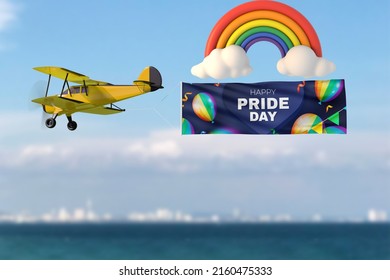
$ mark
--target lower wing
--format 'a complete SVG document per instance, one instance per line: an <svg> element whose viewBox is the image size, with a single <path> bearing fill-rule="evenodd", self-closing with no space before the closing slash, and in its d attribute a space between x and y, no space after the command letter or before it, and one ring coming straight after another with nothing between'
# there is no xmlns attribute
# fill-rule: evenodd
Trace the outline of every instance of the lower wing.
<svg viewBox="0 0 390 280"><path fill-rule="evenodd" d="M121 113L125 111L125 110L118 109L109 107L105 107L102 106L98 107L97 107L81 111L79 112L84 113L85 113L101 115L109 115Z"/></svg>
<svg viewBox="0 0 390 280"><path fill-rule="evenodd" d="M110 115L120 113L124 111L124 110L118 108L99 106L70 99L64 97L56 96L48 96L50 97L45 97L32 100L32 102L40 104L44 106L48 106L53 109L50 113L61 115L70 115L77 112L93 114L104 115Z"/></svg>

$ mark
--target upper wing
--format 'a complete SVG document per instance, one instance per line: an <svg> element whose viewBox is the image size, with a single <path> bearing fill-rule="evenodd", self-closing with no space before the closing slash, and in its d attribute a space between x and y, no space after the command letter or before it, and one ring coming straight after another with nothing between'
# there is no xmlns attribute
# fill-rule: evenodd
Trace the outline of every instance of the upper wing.
<svg viewBox="0 0 390 280"><path fill-rule="evenodd" d="M90 79L89 77L84 75L64 68L51 66L47 66L43 67L38 67L32 68L35 70L40 72L63 80L67 79L67 81L79 84L84 85L84 82L86 86L94 85L110 85L112 84L106 82L95 80Z"/></svg>

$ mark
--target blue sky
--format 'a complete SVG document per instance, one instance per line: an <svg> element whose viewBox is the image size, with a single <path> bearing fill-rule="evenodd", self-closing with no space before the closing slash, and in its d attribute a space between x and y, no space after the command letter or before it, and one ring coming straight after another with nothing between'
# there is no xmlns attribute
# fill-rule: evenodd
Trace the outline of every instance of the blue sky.
<svg viewBox="0 0 390 280"><path fill-rule="evenodd" d="M244 1L208 1L95 1L66 1L22 1L0 0L0 92L2 99L0 108L0 212L27 212L38 214L62 207L70 208L82 205L90 198L98 211L122 215L132 211L147 211L162 207L194 213L229 213L237 207L247 214L276 214L289 213L300 217L318 213L328 216L363 217L370 207L390 211L390 154L388 81L390 77L390 9L388 0L375 1L375 5L353 4L349 1L282 1L303 13L316 29L322 43L324 56L337 64L337 71L327 78L345 78L347 87L349 136L255 137L232 136L183 138L179 136L180 122L180 82L203 82L190 74L191 67L201 61L209 33L221 16ZM133 81L145 66L153 65L162 72L165 89L118 104L128 112L116 116L104 117L80 114L73 116L80 126L75 133L67 132L65 119L61 119L54 131L41 127L41 111L32 109L29 102L47 77L31 69L43 65L62 66L101 80L121 84ZM289 80L279 74L275 66L280 57L277 48L264 42L251 48L249 55L254 71L250 76L234 80L240 82L252 82ZM59 90L61 81L53 83L52 94Z"/></svg>

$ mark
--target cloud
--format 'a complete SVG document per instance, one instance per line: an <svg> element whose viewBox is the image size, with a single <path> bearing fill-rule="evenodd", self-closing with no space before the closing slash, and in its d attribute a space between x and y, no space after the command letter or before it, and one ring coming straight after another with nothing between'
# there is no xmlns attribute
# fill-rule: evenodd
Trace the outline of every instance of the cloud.
<svg viewBox="0 0 390 280"><path fill-rule="evenodd" d="M11 23L16 20L16 17L17 7L12 3L8 0L0 0L0 31L4 31L10 24Z"/></svg>
<svg viewBox="0 0 390 280"><path fill-rule="evenodd" d="M336 67L334 63L324 58L318 58L311 48L304 46L297 46L290 49L290 50L285 57L280 60L277 65L277 68L280 73L284 75L305 77L305 78L318 76L317 77L325 76L335 71Z"/></svg>
<svg viewBox="0 0 390 280"><path fill-rule="evenodd" d="M178 158L181 154L181 150L177 142L170 140L165 140L148 143L145 143L145 141L140 141L133 143L129 144L127 148L127 153L132 156L136 155L143 159L160 158L166 158L171 159Z"/></svg>
<svg viewBox="0 0 390 280"><path fill-rule="evenodd" d="M222 49L216 49L211 52L211 54L204 59L203 62L197 65L192 68L191 73L195 76L202 79L207 78L221 79L232 78L236 78L242 76L246 76L252 72L252 67L250 66L249 59L244 49L239 46L233 45Z"/></svg>
<svg viewBox="0 0 390 280"><path fill-rule="evenodd" d="M194 66L191 70L192 75L202 79L209 78L219 79L236 78L249 75L252 71L250 64L249 58L243 48L234 44L223 49L216 49L212 51L210 55L205 58L202 63ZM335 71L336 67L334 63L322 57L317 57L313 50L310 48L302 45L291 48L286 56L277 62L277 69L282 75L303 77L307 78L312 77L320 77L325 76Z"/></svg>
<svg viewBox="0 0 390 280"><path fill-rule="evenodd" d="M364 134L345 137L341 136L319 136L314 142L312 137L297 137L291 136L288 141L283 137L273 137L217 136L181 137L178 130L164 130L155 132L145 137L113 138L81 138L69 145L69 139L54 141L38 141L14 146L0 147L0 170L44 170L48 168L66 170L76 170L87 166L89 169L108 170L119 168L135 168L140 171L160 172L161 171L176 174L198 172L211 169L220 171L245 172L257 172L259 168L265 172L274 172L325 169L333 170L338 168L352 170L388 170L390 150L385 144L387 140L386 136ZM373 147L369 149L362 149L361 146Z"/></svg>
<svg viewBox="0 0 390 280"><path fill-rule="evenodd" d="M330 202L341 206L349 203L352 196L359 206L361 201L376 201L379 206L389 192L386 184L390 168L390 149L386 132L353 133L346 136L333 135L311 136L270 136L211 135L182 137L179 130L162 130L143 135L133 133L116 135L102 130L92 133L69 134L64 127L63 131L20 130L22 121L0 113L0 120L9 120L8 128L20 131L19 137L12 136L13 142L7 142L9 130L1 130L5 133L0 138L0 195L3 209L24 208L23 204L50 207L50 203L71 203L78 199L92 196L113 209L127 205L134 207L158 207L166 205L180 209L192 209L196 212L198 206L210 209L216 205L222 212L237 206L245 209L245 205L260 205L261 209L272 209L274 204L281 209L287 205L307 205L309 211L323 209L326 213ZM26 122L30 116L25 114ZM337 208L340 213L345 209Z"/></svg>
<svg viewBox="0 0 390 280"><path fill-rule="evenodd" d="M337 168L353 170L369 169L390 170L390 148L387 144L389 136L384 133L361 132L343 136L321 136L317 137L301 136L275 137L254 136L250 137L237 135L223 136L216 135L181 137L179 130L158 130L144 136L130 132L113 137L113 133L103 134L101 128L87 132L80 130L76 139L74 134L68 133L66 128L53 130L41 129L39 123L40 115L33 112L28 113L14 112L0 112L0 131L4 131L0 138L0 177L9 170L21 170L25 172L50 169L71 170L87 167L92 170L112 170L131 167L139 171L161 171L176 174L186 172L199 172L216 168L220 171L238 170L246 173L260 169L269 172L274 169L288 171L300 169L312 170L316 168L332 169Z"/></svg>
<svg viewBox="0 0 390 280"><path fill-rule="evenodd" d="M179 130L158 130L144 136L130 133L112 137L113 132L106 135L100 130L85 132L80 129L78 138L67 132L66 128L54 130L40 129L39 123L40 115L35 113L12 112L6 113L0 112L0 131L4 131L0 138L0 181L2 175L12 170L21 170L25 172L56 169L72 171L86 167L91 170L109 170L133 168L138 171L165 172L176 174L199 172L214 169L229 172L235 170L246 173L261 169L268 173L274 170L291 171L304 169L311 170L318 168L328 170L338 168L352 170L390 170L390 147L387 143L389 137L384 133L359 132L344 136L322 136L316 137L302 136L274 137L255 136L251 137L238 135L222 136L215 135L182 137Z"/></svg>

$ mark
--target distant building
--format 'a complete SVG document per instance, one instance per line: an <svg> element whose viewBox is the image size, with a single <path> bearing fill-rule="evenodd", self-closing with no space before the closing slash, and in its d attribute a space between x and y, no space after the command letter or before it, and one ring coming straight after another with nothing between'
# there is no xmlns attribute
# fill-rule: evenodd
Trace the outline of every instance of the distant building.
<svg viewBox="0 0 390 280"><path fill-rule="evenodd" d="M109 213L105 213L102 217L103 221L108 222L112 221L112 219L113 219L111 214Z"/></svg>
<svg viewBox="0 0 390 280"><path fill-rule="evenodd" d="M71 220L71 216L67 210L65 209L67 208L61 208L59 211L57 219L60 222L69 222Z"/></svg>
<svg viewBox="0 0 390 280"><path fill-rule="evenodd" d="M318 223L323 222L323 219L321 215L319 214L314 214L311 219L312 222Z"/></svg>
<svg viewBox="0 0 390 280"><path fill-rule="evenodd" d="M210 218L210 222L217 223L219 223L221 220L219 216L217 215L212 215Z"/></svg>
<svg viewBox="0 0 390 280"><path fill-rule="evenodd" d="M80 208L74 210L73 218L75 222L80 222L85 221L86 218L86 214L84 209Z"/></svg>
<svg viewBox="0 0 390 280"><path fill-rule="evenodd" d="M368 217L367 217L369 222L387 222L387 213L384 211L374 209L370 209L368 212Z"/></svg>
<svg viewBox="0 0 390 280"><path fill-rule="evenodd" d="M155 214L155 217L157 221L173 221L174 219L174 213L167 209L158 209Z"/></svg>
<svg viewBox="0 0 390 280"><path fill-rule="evenodd" d="M232 216L233 220L240 220L241 216L241 212L240 209L237 208L233 209L233 211Z"/></svg>
<svg viewBox="0 0 390 280"><path fill-rule="evenodd" d="M268 223L272 221L272 217L269 215L261 215L258 220L259 220L260 223Z"/></svg>
<svg viewBox="0 0 390 280"><path fill-rule="evenodd" d="M292 215L286 214L280 214L282 215L277 215L274 219L275 222L282 223L288 223L293 221L292 217L290 216Z"/></svg>

